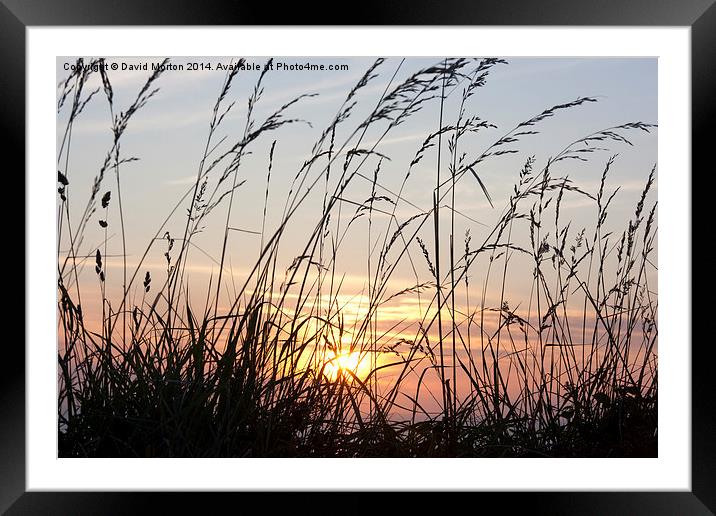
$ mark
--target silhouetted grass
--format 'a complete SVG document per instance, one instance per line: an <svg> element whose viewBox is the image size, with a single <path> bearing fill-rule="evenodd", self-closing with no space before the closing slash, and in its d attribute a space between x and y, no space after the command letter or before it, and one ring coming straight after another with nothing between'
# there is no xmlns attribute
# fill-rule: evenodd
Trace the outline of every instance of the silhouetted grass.
<svg viewBox="0 0 716 516"><path fill-rule="evenodd" d="M58 399L59 456L657 456L657 293L648 284L648 272L655 269L656 204L648 204L656 169L645 175L643 191L629 220L607 226L608 212L618 192L607 190L608 173L616 157L603 160L598 153L608 146L629 144L634 131L649 131L655 126L639 122L622 124L577 139L549 158L526 157L505 206L497 206L481 176L481 165L518 152L521 141L539 136L541 122L564 111L597 101L588 96L543 110L476 151L466 136L494 132L496 126L470 113L472 100L495 67L508 64L500 59L444 59L396 83L394 72L379 58L348 93L296 174L286 199L275 199L272 195L274 154L281 151L281 127L304 122L291 114L308 95L300 95L263 119L256 119L254 108L261 103L266 72L262 72L249 98L243 133L220 137L238 67L224 76L194 183L169 211L142 255L139 264L130 270L127 257L120 169L133 159L123 157L120 144L134 117L156 94L162 71L153 73L128 108L117 108L107 74L80 67L59 85L58 110L68 110L68 124L58 152ZM242 162L258 140L273 139L262 177L266 181L259 252L243 285L232 285L232 306L221 310L220 298L227 290L229 235L236 192L243 186ZM69 168L73 127L88 102L100 91L86 91L92 73L99 73L111 118L112 144L93 184L81 217L71 200L82 196ZM391 158L378 150L384 137L425 107L439 111L435 131L428 133L410 163L398 192L386 188L381 181L381 164ZM223 244L207 299L199 309L187 286L188 249L214 212L223 221ZM340 253L348 253L361 239L368 248L366 287L361 293L368 300L358 321L345 321ZM478 239L472 231L457 235L456 217L466 218L454 199L458 181L474 181L499 217ZM420 307L414 338L404 331L398 339L379 327L381 309L391 300L413 295ZM421 161L435 160L432 206L425 211L405 197L404 188ZM315 210L315 226L306 231L305 243L288 268L281 267L281 244L294 227L295 212L309 205ZM106 297L107 228L119 228L122 240L122 288L119 300ZM592 192L559 173L559 163L597 158L604 164L598 190ZM86 323L82 291L91 287L79 276L87 260L95 259L96 287L102 293L101 326ZM381 73L391 79L364 119L355 119L361 91ZM593 225L578 229L560 212L567 198L584 200L594 215ZM346 367L337 372L334 358L356 352L370 367L360 375ZM390 281L399 265L409 264L415 285L396 292ZM163 254L167 264L166 277L153 277L144 265L149 254ZM517 279L532 287L528 300L508 300L508 283ZM89 224L99 224L105 239L97 248L83 242ZM360 182L370 186L370 198L350 199L349 186ZM182 234L169 234L168 221L185 217ZM459 98L457 115L444 109L448 98ZM267 224L267 214L283 211L277 226ZM379 135L375 143L365 144L369 129ZM111 220L111 203L118 203L118 220ZM113 172L115 183L106 185L105 173ZM338 142L337 128L351 128ZM133 294L141 280L141 299ZM403 217L398 206L414 211Z"/></svg>

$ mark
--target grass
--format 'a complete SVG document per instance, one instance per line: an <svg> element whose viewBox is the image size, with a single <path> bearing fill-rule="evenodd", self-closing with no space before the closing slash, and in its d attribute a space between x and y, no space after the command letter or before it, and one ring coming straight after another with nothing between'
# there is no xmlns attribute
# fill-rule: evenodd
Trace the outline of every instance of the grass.
<svg viewBox="0 0 716 516"><path fill-rule="evenodd" d="M128 228L124 223L121 171L134 159L123 156L120 144L136 113L156 96L163 71L153 73L128 107L116 107L112 85L104 69L79 66L58 87L58 113L64 109L67 121L58 152L58 417L60 457L328 457L657 456L657 300L655 288L656 203L651 201L655 169L645 172L644 187L627 221L607 217L620 193L608 189L608 175L618 157L602 158L607 147L632 144L633 134L652 131L655 126L636 121L580 136L549 158L525 157L508 200L496 206L482 177L482 167L519 153L520 142L539 137L544 120L597 101L587 96L543 110L495 139L496 126L472 114L473 100L495 69L508 64L500 59L444 59L398 82L397 71L379 58L353 87L295 175L286 199L272 197L272 173L283 127L305 122L291 115L309 95L301 95L258 120L267 71L262 72L249 96L242 133L220 137L234 104L230 99L240 68L227 71L214 106L195 181L171 208L135 267L127 267ZM244 163L258 141L272 141L266 162L259 251L243 284L236 286L229 266L232 213L244 180ZM82 195L69 167L74 127L87 104L103 99L110 111L113 140L78 218L76 199ZM380 167L390 160L379 144L400 125L409 123L422 109L435 114L435 129L426 133L397 191L383 185ZM222 223L222 250L203 305L188 293L189 252L206 223ZM357 241L368 247L360 317L349 317L340 257L353 252ZM466 217L456 203L456 189L472 180L497 215L494 225L457 231ZM431 208L424 210L406 196L408 181L432 159L435 177ZM107 297L108 227L120 230L121 294L117 300ZM380 320L386 305L409 297L420 309L412 325L386 331ZM565 163L596 161L602 172L597 191L590 191L559 172ZM561 212L568 199L579 199L594 215L593 224L577 229ZM302 249L284 267L286 233L306 232ZM397 292L391 280L402 267L413 272L415 284ZM167 265L165 278L152 275L145 264L148 257L162 254ZM83 244L90 225L99 225L105 237L96 248ZM508 300L509 284L530 285L529 299ZM389 79L378 98L360 95L380 76ZM82 305L83 290L99 289L102 307ZM315 226L296 228L297 211L311 209ZM367 200L351 199L350 188L358 182L371 188ZM95 259L95 281L79 280L88 261ZM101 311L101 324L88 324L86 311ZM169 234L169 223L183 219L181 234ZM87 89L92 74L100 75L102 88ZM474 135L493 139L475 152ZM356 113L367 102L367 117ZM267 222L280 211L278 225Z"/></svg>

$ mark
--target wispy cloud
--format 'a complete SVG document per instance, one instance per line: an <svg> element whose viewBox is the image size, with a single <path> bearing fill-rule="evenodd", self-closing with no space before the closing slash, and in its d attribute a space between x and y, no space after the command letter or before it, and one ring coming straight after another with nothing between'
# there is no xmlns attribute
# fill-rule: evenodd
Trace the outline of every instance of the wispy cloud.
<svg viewBox="0 0 716 516"><path fill-rule="evenodd" d="M168 180L164 182L164 184L174 186L186 186L194 184L197 177L195 173L194 175L190 175L182 178Z"/></svg>

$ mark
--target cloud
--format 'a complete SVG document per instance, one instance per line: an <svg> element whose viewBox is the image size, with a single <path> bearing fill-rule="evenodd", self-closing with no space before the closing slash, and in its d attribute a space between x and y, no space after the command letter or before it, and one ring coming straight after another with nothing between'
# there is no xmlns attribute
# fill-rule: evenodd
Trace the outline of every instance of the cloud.
<svg viewBox="0 0 716 516"><path fill-rule="evenodd" d="M165 181L164 184L168 185L177 186L187 186L196 183L197 175L195 174L184 177Z"/></svg>

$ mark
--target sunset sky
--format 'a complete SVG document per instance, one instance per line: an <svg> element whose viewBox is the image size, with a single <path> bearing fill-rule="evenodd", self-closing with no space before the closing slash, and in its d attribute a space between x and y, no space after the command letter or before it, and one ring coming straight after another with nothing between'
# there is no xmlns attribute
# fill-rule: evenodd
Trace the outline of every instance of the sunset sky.
<svg viewBox="0 0 716 516"><path fill-rule="evenodd" d="M657 59L647 58L506 58L509 64L492 67L486 83L468 102L467 112L497 126L466 137L460 149L474 157L516 125L553 106L589 96L599 101L559 112L536 127L540 132L520 140L517 152L481 163L479 174L495 205L492 209L475 178L466 173L456 188L455 247L462 250L468 228L473 242L479 242L499 218L526 159L534 154L536 171L572 141L608 127L636 121L657 124ZM122 166L121 175L129 269L133 270L165 217L194 184L207 137L212 110L226 73L215 69L217 63L236 62L237 58L172 58L172 63L211 63L213 71L167 71L153 85L161 90L131 119L121 144L121 157L140 159ZM281 218L290 185L324 129L332 120L348 93L375 58L312 58L311 64L348 64L348 71L270 71L264 79L264 91L253 113L257 123L302 93L317 93L290 106L286 116L303 120L263 135L249 147L251 154L243 159L236 178L245 182L235 193L230 225L243 231L230 231L226 258L238 288L258 256L270 149L276 140L264 234L268 240ZM588 163L570 159L555 165L554 175L567 175L579 188L596 195L604 164L611 155L618 154L606 183L608 192L621 188L609 211L609 220L622 229L632 212L657 157L657 131L629 133L634 146L609 142L607 151L590 154ZM100 88L73 126L68 172L72 218L79 218L93 182L112 143L111 118L98 73L92 75L88 89ZM374 150L388 157L381 162L376 193L395 199L411 160L427 135L439 127L439 103L433 102L389 133ZM359 318L366 293L368 258L372 247L396 229L387 227L388 217L375 212L371 229L365 219L355 224L342 244L337 273L345 277L341 293L347 315ZM108 213L98 207L80 248L89 257L81 279L85 299L100 299L94 269L94 254L105 238L97 219L108 220L106 261L108 297L121 296L121 243L114 174L107 173L101 191L113 190ZM203 231L194 238L186 270L193 303L203 306L210 277L217 278L227 208L221 205L207 218ZM422 67L439 62L441 58L392 58L388 58L375 72L380 75L359 92L354 113L335 133L339 143L368 115L390 83L394 86ZM408 202L397 202L394 215L401 222L431 207L437 157L434 147L412 170L401 197ZM211 144L227 137L220 148L226 148L244 133L248 99L260 72L242 70L236 78L225 103L236 102ZM324 189L319 187L298 210L281 244L283 262L278 277L302 251L306 238L318 221ZM116 111L128 108L152 71L109 71ZM570 194L563 201L561 217L574 228L593 227L594 203ZM389 303L379 312L384 331L420 312L423 301L410 297ZM159 283L166 276L165 241L158 242L151 250L129 295L141 298L144 272L149 270ZM516 273L506 287L513 307L526 302L532 285L528 269L522 277ZM385 297L417 283L413 269L406 260L395 272ZM371 181L360 179L346 192L345 199L360 204L371 196ZM182 235L188 204L186 200L165 228L174 238ZM444 103L444 123L455 123L460 95L459 89ZM427 280L428 269L418 247L413 245L410 252L421 279ZM444 226L441 259L447 261L448 211L440 214ZM57 82L66 78L65 63L74 63L76 58L57 58ZM162 61L154 58L108 58L106 62L147 63ZM370 149L381 134L369 129L359 147ZM340 212L344 225L356 214L356 206L346 202ZM474 300L480 296L482 265L471 272L475 285ZM58 149L67 121L65 109L57 117ZM432 221L419 233L432 253ZM368 158L363 174L373 175L379 158ZM229 306L232 290L226 286L219 308ZM275 58L275 62L306 62L305 58ZM267 58L246 58L249 63L265 64ZM488 292L488 300L497 305L497 297ZM441 179L449 178L445 162ZM656 182L649 199L656 200ZM656 270L650 286L656 291ZM60 242L61 257L68 243ZM521 271L518 258L512 270ZM320 173L317 166L309 178Z"/></svg>

